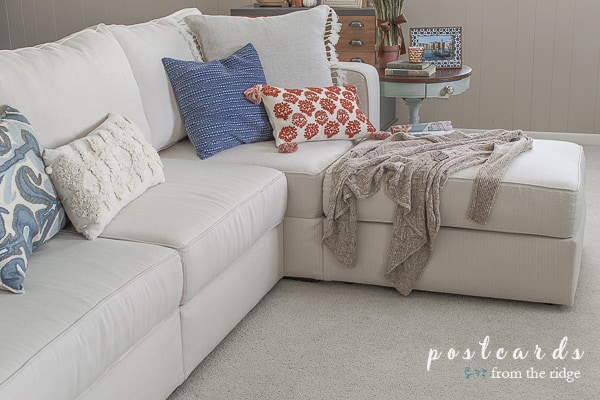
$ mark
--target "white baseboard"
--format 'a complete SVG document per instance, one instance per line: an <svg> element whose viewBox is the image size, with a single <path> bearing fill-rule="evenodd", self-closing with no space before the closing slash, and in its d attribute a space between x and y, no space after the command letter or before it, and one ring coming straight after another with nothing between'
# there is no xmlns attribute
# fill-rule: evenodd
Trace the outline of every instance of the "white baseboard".
<svg viewBox="0 0 600 400"><path fill-rule="evenodd" d="M523 131L529 136L535 139L558 140L572 142L582 145L600 145L600 134L586 133L576 133L554 132L525 131ZM457 128L466 133L476 133L486 131L483 129L477 129Z"/></svg>

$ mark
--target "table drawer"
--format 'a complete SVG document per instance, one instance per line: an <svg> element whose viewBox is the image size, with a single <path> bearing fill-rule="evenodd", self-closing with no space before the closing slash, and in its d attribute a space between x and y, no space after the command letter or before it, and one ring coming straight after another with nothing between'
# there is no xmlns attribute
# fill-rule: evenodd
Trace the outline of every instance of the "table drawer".
<svg viewBox="0 0 600 400"><path fill-rule="evenodd" d="M426 93L426 97L431 98L445 98L466 92L470 86L470 77L454 82L447 82L427 84Z"/></svg>
<svg viewBox="0 0 600 400"><path fill-rule="evenodd" d="M380 87L381 95L385 97L413 98L426 98L427 88L427 84L423 83L405 84L400 84L388 82L381 82Z"/></svg>

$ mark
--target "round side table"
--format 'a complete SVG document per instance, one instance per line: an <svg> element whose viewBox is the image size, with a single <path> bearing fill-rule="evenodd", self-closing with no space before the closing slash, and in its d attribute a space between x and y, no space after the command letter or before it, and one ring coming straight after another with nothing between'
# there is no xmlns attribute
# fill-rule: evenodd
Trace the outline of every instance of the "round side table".
<svg viewBox="0 0 600 400"><path fill-rule="evenodd" d="M402 98L409 109L409 123L414 124L419 123L419 110L424 100L428 98L446 98L463 93L469 89L472 70L469 66L464 65L460 68L437 69L436 73L430 77L406 76L395 76L385 75L384 69L378 69L379 75L381 96L387 97Z"/></svg>

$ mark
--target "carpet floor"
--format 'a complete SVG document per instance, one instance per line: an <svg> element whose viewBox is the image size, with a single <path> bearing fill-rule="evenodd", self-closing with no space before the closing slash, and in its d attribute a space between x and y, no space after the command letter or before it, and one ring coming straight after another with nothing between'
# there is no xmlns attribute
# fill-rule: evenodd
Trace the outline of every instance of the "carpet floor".
<svg viewBox="0 0 600 400"><path fill-rule="evenodd" d="M468 399L600 399L600 146L586 146L587 171L586 176L587 216L583 258L575 304L571 307L421 292L403 298L394 289L364 285L324 282L308 282L286 279L281 280L171 396L168 400L228 399Z"/></svg>

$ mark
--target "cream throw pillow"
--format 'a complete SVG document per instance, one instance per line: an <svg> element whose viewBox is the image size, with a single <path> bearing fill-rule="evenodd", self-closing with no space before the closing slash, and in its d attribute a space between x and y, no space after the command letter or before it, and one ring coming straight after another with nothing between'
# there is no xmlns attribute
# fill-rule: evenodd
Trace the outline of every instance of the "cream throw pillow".
<svg viewBox="0 0 600 400"><path fill-rule="evenodd" d="M103 123L87 136L55 149L46 149L42 155L52 181L62 202L68 217L78 232L82 233L86 238L92 240L99 236L111 220L117 215L120 210L151 187L165 181L162 164L157 152L147 141L141 131L128 119L112 112Z"/></svg>
<svg viewBox="0 0 600 400"><path fill-rule="evenodd" d="M325 39L331 7L322 5L310 9L277 16L252 18L218 15L192 15L184 18L199 42L204 61L211 61L227 57L247 44L252 43L259 55L268 84L281 87L304 87L309 86L320 87L333 85ZM329 36L333 32L330 26Z"/></svg>

